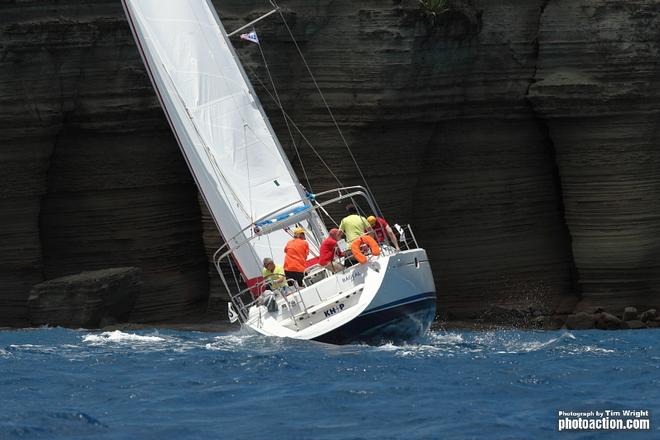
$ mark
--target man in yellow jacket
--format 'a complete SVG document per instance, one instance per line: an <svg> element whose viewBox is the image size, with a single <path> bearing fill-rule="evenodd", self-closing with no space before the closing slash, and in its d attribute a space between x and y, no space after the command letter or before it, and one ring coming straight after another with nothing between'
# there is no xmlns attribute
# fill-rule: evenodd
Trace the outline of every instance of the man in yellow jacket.
<svg viewBox="0 0 660 440"><path fill-rule="evenodd" d="M370 227L369 223L365 217L358 215L357 208L352 204L346 205L347 216L343 218L338 228L345 234L346 242L350 245L353 241L366 233Z"/></svg>
<svg viewBox="0 0 660 440"><path fill-rule="evenodd" d="M263 263L262 273L264 281L265 288L271 290L278 289L286 285L285 271L281 265L276 265L271 258L264 258Z"/></svg>

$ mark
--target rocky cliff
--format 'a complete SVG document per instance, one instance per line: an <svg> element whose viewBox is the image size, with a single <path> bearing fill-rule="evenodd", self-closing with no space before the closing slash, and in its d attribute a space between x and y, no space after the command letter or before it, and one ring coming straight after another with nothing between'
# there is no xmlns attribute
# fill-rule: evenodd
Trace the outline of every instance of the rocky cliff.
<svg viewBox="0 0 660 440"><path fill-rule="evenodd" d="M656 281L660 276L658 181L659 39L655 25L660 15L656 0L453 0L451 10L434 18L424 13L417 1L290 0L282 3L288 21L388 220L412 224L423 246L428 249L436 276L439 310L445 317L476 318L496 306L550 313L591 307L657 306ZM213 249L217 238L196 197L194 186L154 95L117 0L23 0L0 4L0 285L0 325L27 323L27 297L33 284L86 270L125 266L142 268L142 287L131 317L135 322L173 319L221 303L223 293L207 265L207 249ZM258 26L263 51L287 109L344 184L361 182L284 27L275 16ZM316 192L334 186L335 180L318 165L311 150L302 146L299 161L282 119L261 85L267 76L257 47L237 42L239 52L301 178ZM270 9L263 0L214 0L227 29L234 29Z"/></svg>
<svg viewBox="0 0 660 440"><path fill-rule="evenodd" d="M76 328L94 328L107 325L126 322L129 318L139 294L141 285L141 270L134 268L113 268L83 273L50 280L35 286L32 290L28 299L28 311L31 325L43 325L60 326Z"/></svg>
<svg viewBox="0 0 660 440"><path fill-rule="evenodd" d="M119 2L56 2L5 2L0 8L1 37L0 126L2 178L0 184L2 212L0 323L19 324L24 322L30 284L81 272L121 266L140 267L143 272L143 287L131 316L135 321L179 318L208 296L208 284L196 190L159 107L128 30Z"/></svg>

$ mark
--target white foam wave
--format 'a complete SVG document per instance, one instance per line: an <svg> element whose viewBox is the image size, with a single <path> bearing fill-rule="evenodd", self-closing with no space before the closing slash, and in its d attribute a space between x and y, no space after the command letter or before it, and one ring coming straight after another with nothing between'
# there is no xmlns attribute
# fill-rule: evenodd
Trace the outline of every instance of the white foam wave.
<svg viewBox="0 0 660 440"><path fill-rule="evenodd" d="M485 355L489 353L498 354L517 354L556 349L569 352L577 338L569 332L565 332L553 338L543 340L544 333L523 333L508 331L487 331L489 332L463 334L459 333L432 332L428 334L426 340L419 344L404 344L400 346L389 344L378 347L379 351L394 352L395 356L408 357L430 357L445 356L450 357L461 353L468 354L480 353ZM608 351L601 349L591 349L580 346L580 350L604 353Z"/></svg>
<svg viewBox="0 0 660 440"><path fill-rule="evenodd" d="M453 356L452 352L442 348L428 345L420 345L414 346L401 347L399 351L394 356L401 357L429 357L442 356L444 355L449 356Z"/></svg>
<svg viewBox="0 0 660 440"><path fill-rule="evenodd" d="M229 335L219 336L215 337L213 342L205 344L205 348L209 350L216 351L224 351L233 352L239 350L245 344L246 340L251 337L247 335L231 334Z"/></svg>
<svg viewBox="0 0 660 440"><path fill-rule="evenodd" d="M464 342L463 335L456 333L446 333L432 332L427 335L431 340L432 343L437 344L460 344Z"/></svg>
<svg viewBox="0 0 660 440"><path fill-rule="evenodd" d="M246 351L244 350L255 351L262 353L276 353L299 341L293 339L268 337L259 334L251 330L236 332L214 337L212 341L204 344L203 347L208 350L216 351L233 352ZM309 341L303 341L301 342L309 343Z"/></svg>
<svg viewBox="0 0 660 440"><path fill-rule="evenodd" d="M540 350L551 347L557 344L567 338L563 335L549 340L544 342L542 341L537 341L523 342L518 346L514 345L513 349L523 352L531 352ZM575 339L574 335L568 334L570 338Z"/></svg>
<svg viewBox="0 0 660 440"><path fill-rule="evenodd" d="M50 346L34 344L13 344L8 347L16 351L34 353L45 353L50 354L57 353L61 349L56 346ZM11 353L8 354L11 355Z"/></svg>
<svg viewBox="0 0 660 440"><path fill-rule="evenodd" d="M451 343L446 341L444 346L442 342L432 341L432 344L408 344L396 345L392 343L389 343L374 347L376 351L391 352L398 357L424 357L441 355L446 352L451 352Z"/></svg>
<svg viewBox="0 0 660 440"><path fill-rule="evenodd" d="M89 334L83 337L82 341L88 343L94 344L113 343L145 343L164 342L165 338L158 336L140 335L122 332L118 330L110 332L104 332L100 334Z"/></svg>
<svg viewBox="0 0 660 440"><path fill-rule="evenodd" d="M493 352L499 354L514 354L534 352L540 350L551 349L561 345L568 340L576 340L575 336L568 331L556 337L545 341L541 340L522 340L527 337L528 333L521 333L506 331L502 332L498 331L490 331L474 336L471 342L476 346L469 351L474 351ZM533 333L540 335L544 333Z"/></svg>
<svg viewBox="0 0 660 440"><path fill-rule="evenodd" d="M531 352L550 348L556 348L564 352L573 354L584 353L596 353L600 354L605 353L613 353L616 351L612 349L607 349L599 347L586 345L586 346L577 345L571 341L576 341L577 339L571 332L566 332L555 338L545 342L537 341L525 342L518 344L512 344L506 347L511 350L505 353L510 353Z"/></svg>
<svg viewBox="0 0 660 440"><path fill-rule="evenodd" d="M577 347L569 352L576 354L590 353L605 354L615 353L617 351L612 349L607 349L599 347L589 346L583 346L581 347Z"/></svg>
<svg viewBox="0 0 660 440"><path fill-rule="evenodd" d="M403 347L396 345L392 343L388 343L376 347L376 351L381 351L390 352L399 350Z"/></svg>

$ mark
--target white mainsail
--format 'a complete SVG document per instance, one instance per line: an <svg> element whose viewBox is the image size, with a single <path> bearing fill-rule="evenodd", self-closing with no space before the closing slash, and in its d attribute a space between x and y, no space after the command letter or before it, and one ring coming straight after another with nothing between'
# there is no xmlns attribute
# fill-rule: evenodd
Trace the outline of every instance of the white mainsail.
<svg viewBox="0 0 660 440"><path fill-rule="evenodd" d="M122 0L132 31L166 115L211 213L224 238L235 251L234 257L247 280L261 276L261 260L268 256L281 264L285 244L291 237L284 229L253 239L249 246L239 246L255 233L252 229L240 233L261 217L275 213L274 217L285 218L294 214L299 219L310 216L304 192L281 148L210 1L206 0Z"/></svg>

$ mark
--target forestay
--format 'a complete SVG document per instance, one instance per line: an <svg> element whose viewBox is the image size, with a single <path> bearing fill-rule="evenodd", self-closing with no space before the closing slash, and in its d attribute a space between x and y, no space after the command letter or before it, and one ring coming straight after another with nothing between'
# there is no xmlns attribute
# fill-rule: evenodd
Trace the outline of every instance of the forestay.
<svg viewBox="0 0 660 440"><path fill-rule="evenodd" d="M300 212L305 209L304 192L290 166L252 89L212 5L206 0L122 0L137 43L167 117L215 221L225 239L235 248L255 233L251 229L240 235L241 231L263 216L289 205L284 211ZM278 230L268 235L254 239L250 246L242 246L234 254L243 274L250 280L261 275L261 260L268 255L281 263L285 243L291 237L284 230Z"/></svg>

